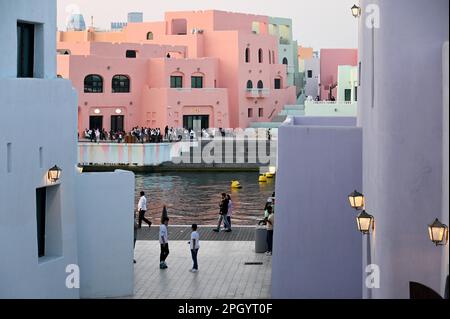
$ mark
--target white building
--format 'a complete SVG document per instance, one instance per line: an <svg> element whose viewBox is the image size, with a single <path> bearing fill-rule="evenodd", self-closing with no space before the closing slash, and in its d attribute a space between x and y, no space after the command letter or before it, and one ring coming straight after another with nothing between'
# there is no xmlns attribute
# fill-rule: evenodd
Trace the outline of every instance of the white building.
<svg viewBox="0 0 450 319"><path fill-rule="evenodd" d="M36 1L18 0L12 1L0 0L0 104L3 112L0 118L0 256L0 298L85 298L129 295L133 293L133 232L132 228L134 181L133 174L126 172L118 172L110 174L80 174L77 169L77 95L70 82L56 77L56 0L42 0ZM48 175L49 169L56 164L62 171L59 180L49 180ZM77 268L81 276L81 288L77 287ZM74 281L65 282L70 274Z"/></svg>
<svg viewBox="0 0 450 319"><path fill-rule="evenodd" d="M320 77L320 59L316 52L313 57L310 59L305 60L304 64L305 72L305 94L308 98L310 96L314 99L320 95L319 87Z"/></svg>

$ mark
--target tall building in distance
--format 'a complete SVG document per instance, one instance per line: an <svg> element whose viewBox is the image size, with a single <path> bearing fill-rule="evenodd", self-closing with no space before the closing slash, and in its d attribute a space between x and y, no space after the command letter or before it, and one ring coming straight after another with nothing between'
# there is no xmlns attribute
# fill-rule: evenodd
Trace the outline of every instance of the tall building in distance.
<svg viewBox="0 0 450 319"><path fill-rule="evenodd" d="M76 13L77 14L72 14L69 18L68 22L66 27L67 31L85 31L86 29L86 24L84 18L82 14Z"/></svg>

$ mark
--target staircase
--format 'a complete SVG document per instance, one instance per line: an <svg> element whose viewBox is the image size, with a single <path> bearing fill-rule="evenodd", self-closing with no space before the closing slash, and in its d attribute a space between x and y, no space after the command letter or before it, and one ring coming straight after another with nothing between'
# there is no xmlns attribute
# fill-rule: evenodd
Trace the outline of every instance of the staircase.
<svg viewBox="0 0 450 319"><path fill-rule="evenodd" d="M289 115L290 116L304 116L305 114L305 108L304 104L302 105L286 105L280 113L273 117L272 121L270 122L255 122L251 123L250 127L253 128L279 128Z"/></svg>

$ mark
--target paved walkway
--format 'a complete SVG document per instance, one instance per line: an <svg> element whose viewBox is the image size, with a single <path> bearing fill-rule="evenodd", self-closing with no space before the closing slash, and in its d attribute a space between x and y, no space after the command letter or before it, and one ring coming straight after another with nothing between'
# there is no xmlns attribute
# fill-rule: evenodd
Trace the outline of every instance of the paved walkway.
<svg viewBox="0 0 450 319"><path fill-rule="evenodd" d="M239 226L233 227L232 232L222 232L217 233L212 230L216 227L212 226L199 226L198 230L201 240L208 241L250 241L254 242L255 238L255 227L245 227ZM177 240L182 240L189 241L192 230L190 226L169 226L168 228L169 234L169 238L174 241ZM138 232L138 240L144 240L149 241L158 240L159 230L159 226L153 226L150 228L143 224L142 228Z"/></svg>
<svg viewBox="0 0 450 319"><path fill-rule="evenodd" d="M136 242L135 256L137 263L135 267L135 294L132 298L141 299L241 299L270 299L271 279L271 257L254 253L254 241L200 241L201 246L198 257L199 267L199 273L190 273L189 269L193 266L187 241L169 241L170 254L167 259L168 269L164 270L159 270L159 256L160 248L158 241L140 241ZM263 263L260 265L245 265L249 263Z"/></svg>

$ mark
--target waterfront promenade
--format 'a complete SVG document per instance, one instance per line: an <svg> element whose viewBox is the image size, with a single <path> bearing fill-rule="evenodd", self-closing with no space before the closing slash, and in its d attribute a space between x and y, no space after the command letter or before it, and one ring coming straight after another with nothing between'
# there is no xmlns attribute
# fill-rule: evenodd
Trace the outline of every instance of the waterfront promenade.
<svg viewBox="0 0 450 319"><path fill-rule="evenodd" d="M192 262L185 234L190 234L187 227L169 226L169 240L170 254L167 260L169 268L165 270L159 270L159 256L160 250L159 243L153 239L157 237L158 227L149 228L144 227L140 230L138 239L135 250L135 257L137 261L135 265L135 282L134 295L128 298L141 299L270 299L271 279L271 257L254 253L254 227L235 227L232 233L215 233L211 231L211 227L200 227L199 273L189 273L192 266ZM239 241L234 238L244 238ZM170 240L174 237L178 240Z"/></svg>

